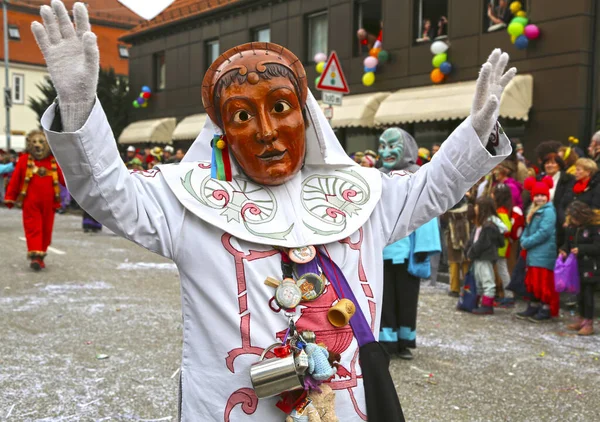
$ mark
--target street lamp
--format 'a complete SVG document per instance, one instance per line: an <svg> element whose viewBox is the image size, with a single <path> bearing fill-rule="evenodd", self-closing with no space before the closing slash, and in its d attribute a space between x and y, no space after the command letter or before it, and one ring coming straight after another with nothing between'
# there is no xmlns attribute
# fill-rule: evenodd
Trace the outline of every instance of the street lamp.
<svg viewBox="0 0 600 422"><path fill-rule="evenodd" d="M6 150L10 152L11 146L10 114L10 110L12 101L11 89L9 85L9 42L7 10L7 4L10 0L2 0L4 35L4 54L5 76L5 87L4 92L6 116L5 130L6 132Z"/></svg>

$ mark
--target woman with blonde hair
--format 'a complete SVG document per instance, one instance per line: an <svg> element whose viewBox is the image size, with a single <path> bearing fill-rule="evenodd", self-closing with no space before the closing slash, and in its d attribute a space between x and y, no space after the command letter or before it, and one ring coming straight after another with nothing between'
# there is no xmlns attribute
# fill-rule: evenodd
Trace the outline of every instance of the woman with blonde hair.
<svg viewBox="0 0 600 422"><path fill-rule="evenodd" d="M600 173L598 173L598 166L595 161L589 158L580 158L575 162L576 171L574 180L562 199L559 211L559 220L561 224L565 221L566 210L571 203L576 200L583 202L593 209L600 209Z"/></svg>

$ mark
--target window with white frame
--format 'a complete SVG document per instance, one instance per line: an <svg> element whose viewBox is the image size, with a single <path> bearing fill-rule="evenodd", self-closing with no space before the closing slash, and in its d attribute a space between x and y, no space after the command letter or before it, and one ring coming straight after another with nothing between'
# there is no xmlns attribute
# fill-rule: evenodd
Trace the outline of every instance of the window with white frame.
<svg viewBox="0 0 600 422"><path fill-rule="evenodd" d="M307 53L308 55L307 60L312 63L314 56L318 53L328 54L328 15L326 11L306 16L307 18L308 44Z"/></svg>
<svg viewBox="0 0 600 422"><path fill-rule="evenodd" d="M253 33L253 41L258 42L270 42L271 37L270 36L270 28L266 27L267 28L263 27L264 28L259 28L254 30Z"/></svg>
<svg viewBox="0 0 600 422"><path fill-rule="evenodd" d="M8 31L9 39L12 40L21 40L20 33L18 26L14 25L8 25Z"/></svg>
<svg viewBox="0 0 600 422"><path fill-rule="evenodd" d="M12 74L12 87L13 85L12 94L12 100L13 104L24 104L24 95L25 97L24 88L24 74Z"/></svg>
<svg viewBox="0 0 600 422"><path fill-rule="evenodd" d="M206 49L206 68L208 69L213 62L219 57L220 53L220 49L219 40L210 40L212 41L207 41L205 45Z"/></svg>
<svg viewBox="0 0 600 422"><path fill-rule="evenodd" d="M122 58L127 59L129 58L129 51L127 46L123 45L119 45L118 48L119 52L119 56Z"/></svg>
<svg viewBox="0 0 600 422"><path fill-rule="evenodd" d="M447 38L448 32L448 0L414 0L415 20L415 25L416 31L415 38L416 42L430 42L434 40Z"/></svg>

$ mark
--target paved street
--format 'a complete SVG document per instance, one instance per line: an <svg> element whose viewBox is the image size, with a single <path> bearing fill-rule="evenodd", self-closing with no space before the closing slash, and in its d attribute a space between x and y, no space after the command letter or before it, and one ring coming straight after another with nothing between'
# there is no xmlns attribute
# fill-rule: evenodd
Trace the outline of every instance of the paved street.
<svg viewBox="0 0 600 422"><path fill-rule="evenodd" d="M172 263L109 233L85 234L80 229L81 217L57 215L53 247L47 258L48 269L40 273L30 272L26 262L20 211L0 209L0 381L0 421L176 421L177 385L182 336L178 277ZM422 293L416 359L410 362L392 360L392 370L408 421L600 421L600 335L581 339L564 331L562 322L539 325L516 320L512 311L503 310L490 317L478 317L454 311L454 300L446 296L444 284L436 287L424 287Z"/></svg>

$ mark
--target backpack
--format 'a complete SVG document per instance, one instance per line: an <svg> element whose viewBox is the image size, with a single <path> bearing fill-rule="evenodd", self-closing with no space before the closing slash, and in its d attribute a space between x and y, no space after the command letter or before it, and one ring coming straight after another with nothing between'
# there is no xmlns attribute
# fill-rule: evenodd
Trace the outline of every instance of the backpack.
<svg viewBox="0 0 600 422"><path fill-rule="evenodd" d="M461 289L460 296L457 305L456 309L468 312L472 312L477 306L477 291L475 278L471 269L465 277L465 281L464 285Z"/></svg>

